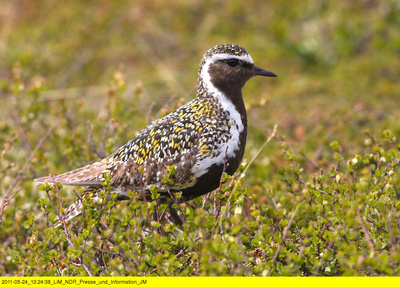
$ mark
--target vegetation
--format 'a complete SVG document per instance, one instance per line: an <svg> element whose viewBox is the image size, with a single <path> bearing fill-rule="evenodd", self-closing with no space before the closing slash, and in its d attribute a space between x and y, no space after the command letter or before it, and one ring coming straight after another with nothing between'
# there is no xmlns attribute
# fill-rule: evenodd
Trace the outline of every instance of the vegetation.
<svg viewBox="0 0 400 287"><path fill-rule="evenodd" d="M58 3L51 1L1 1L0 24L0 221L0 275L87 275L194 276L203 275L280 276L400 275L400 121L398 72L400 68L400 5L398 1L301 1L293 5L285 1L153 1L73 1ZM54 228L55 212L62 212L82 190L58 185L36 186L31 179L51 173L58 174L93 162L109 154L132 137L149 122L171 111L193 97L198 64L204 51L213 46L225 42L237 43L249 50L257 65L272 71L279 76L275 79L255 78L243 88L249 119L249 133L244 163L233 177L225 176L219 190L185 204L169 203L158 205L153 201L138 201L138 194L132 192L130 201L93 202L90 198L84 198L85 212L74 226ZM184 222L180 227L173 218L174 213Z"/></svg>

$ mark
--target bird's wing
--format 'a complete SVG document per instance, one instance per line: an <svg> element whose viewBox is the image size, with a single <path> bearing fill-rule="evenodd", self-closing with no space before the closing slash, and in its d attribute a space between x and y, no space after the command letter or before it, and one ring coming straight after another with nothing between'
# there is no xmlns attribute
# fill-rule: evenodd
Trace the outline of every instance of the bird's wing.
<svg viewBox="0 0 400 287"><path fill-rule="evenodd" d="M200 143L200 136L204 127L201 120L195 117L187 118L183 118L174 113L151 124L125 145L120 148L114 155L110 157L110 160L116 163L111 169L111 179L110 183L114 186L128 185L129 186L143 186L159 185L169 166L175 165L175 173L173 177L174 187L179 188L189 184L193 184L191 177L192 175L191 171L196 162Z"/></svg>
<svg viewBox="0 0 400 287"><path fill-rule="evenodd" d="M150 124L140 132L132 139L107 158L100 161L57 176L49 176L35 179L34 181L38 183L43 183L47 182L52 183L59 182L65 185L82 186L93 186L100 185L104 180L104 175L108 173L111 175L110 184L114 186L128 185L129 186L141 186L144 180L147 186L161 182L168 166L176 165L176 186L187 184L190 180L191 170L196 161L196 156L198 152L200 138L203 128L201 120L197 117L180 117L178 111Z"/></svg>

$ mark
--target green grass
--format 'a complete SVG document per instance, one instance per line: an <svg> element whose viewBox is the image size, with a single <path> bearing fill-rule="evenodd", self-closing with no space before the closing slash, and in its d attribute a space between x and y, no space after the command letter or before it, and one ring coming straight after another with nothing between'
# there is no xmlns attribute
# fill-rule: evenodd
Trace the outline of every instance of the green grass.
<svg viewBox="0 0 400 287"><path fill-rule="evenodd" d="M280 276L400 275L400 195L399 166L400 102L398 74L400 67L400 4L395 1L363 1L339 2L303 1L295 4L279 1L218 2L193 0L170 3L162 1L110 1L54 3L50 1L1 1L0 28L0 204L6 203L0 211L0 274L17 275L174 275L183 276L211 275ZM132 194L131 202L107 202L96 211L88 209L75 229L64 234L63 228L54 229L50 224L56 215L49 198L60 208L59 193L67 206L76 196L70 187L48 187L39 189L31 179L51 173L58 174L87 164L109 154L132 137L149 122L169 112L194 97L198 64L205 50L217 44L228 42L240 44L250 52L256 64L277 74L277 79L254 78L245 86L244 93L249 119L249 131L244 163L234 177L226 179L220 190L177 207L183 226L155 217L155 207L159 216L168 207L137 201L137 194ZM87 206L102 205L88 201Z"/></svg>

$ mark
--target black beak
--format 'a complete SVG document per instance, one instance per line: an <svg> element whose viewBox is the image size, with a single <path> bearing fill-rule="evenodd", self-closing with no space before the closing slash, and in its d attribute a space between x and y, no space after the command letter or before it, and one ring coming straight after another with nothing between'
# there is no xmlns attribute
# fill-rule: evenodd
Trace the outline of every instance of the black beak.
<svg viewBox="0 0 400 287"><path fill-rule="evenodd" d="M257 66L254 66L253 73L254 71L254 76L258 75L270 77L277 77L277 75L272 72L265 70Z"/></svg>

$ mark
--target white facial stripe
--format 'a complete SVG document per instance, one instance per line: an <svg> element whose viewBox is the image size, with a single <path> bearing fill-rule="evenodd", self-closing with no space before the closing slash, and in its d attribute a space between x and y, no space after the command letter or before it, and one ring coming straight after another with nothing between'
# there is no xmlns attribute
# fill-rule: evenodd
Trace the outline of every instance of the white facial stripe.
<svg viewBox="0 0 400 287"><path fill-rule="evenodd" d="M211 58L207 60L207 62L210 61L214 62L220 60L232 59L232 58L244 61L249 63L254 64L254 62L250 55L249 54L245 54L240 56L236 55L222 54L216 54L211 57Z"/></svg>
<svg viewBox="0 0 400 287"><path fill-rule="evenodd" d="M201 76L205 85L209 91L211 93L215 93L220 91L218 90L217 90L211 82L210 75L208 71L211 63L214 62L212 59L208 59L205 63L201 71Z"/></svg>
<svg viewBox="0 0 400 287"><path fill-rule="evenodd" d="M210 94L219 99L219 101L223 109L230 111L231 133L232 137L228 143L224 143L217 149L220 151L217 156L204 158L195 165L192 170L196 177L199 177L207 172L209 166L218 163L223 162L225 156L231 158L235 155L235 151L239 149L240 142L239 137L244 128L241 116L231 101L219 90L212 84L209 72L208 72L210 64L216 61L234 58L251 63L253 63L252 59L249 55L235 56L224 54L217 54L206 60L201 72L201 76L205 87Z"/></svg>

